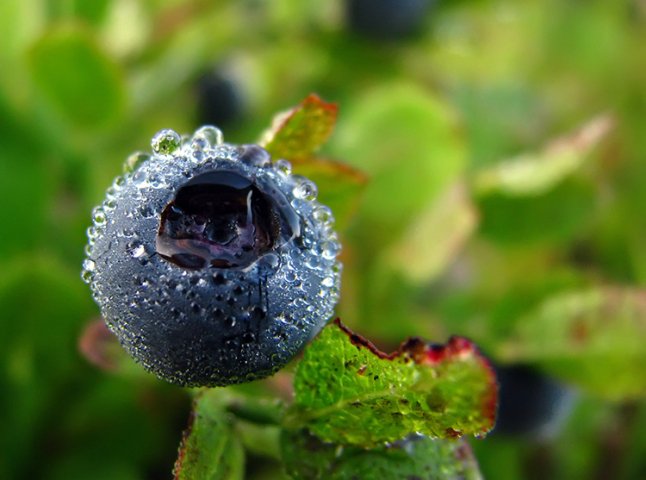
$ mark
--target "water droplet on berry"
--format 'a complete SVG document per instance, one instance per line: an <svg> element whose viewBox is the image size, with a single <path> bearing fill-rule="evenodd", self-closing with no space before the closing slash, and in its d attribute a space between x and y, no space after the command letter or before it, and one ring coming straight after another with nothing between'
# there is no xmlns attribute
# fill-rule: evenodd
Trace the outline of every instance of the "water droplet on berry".
<svg viewBox="0 0 646 480"><path fill-rule="evenodd" d="M128 243L126 249L130 256L134 258L138 258L142 256L146 253L144 245L141 242L137 241L133 241Z"/></svg>
<svg viewBox="0 0 646 480"><path fill-rule="evenodd" d="M240 161L248 165L261 168L266 167L271 164L271 157L269 153L260 146L251 144L252 145L244 145L241 147Z"/></svg>
<svg viewBox="0 0 646 480"><path fill-rule="evenodd" d="M104 225L106 222L106 217L104 209L101 207L96 207L93 211L93 220L94 224L100 226L100 225Z"/></svg>
<svg viewBox="0 0 646 480"><path fill-rule="evenodd" d="M275 161L274 166L276 170L284 174L285 175L290 175L292 172L292 164L288 161L284 159L279 159Z"/></svg>
<svg viewBox="0 0 646 480"><path fill-rule="evenodd" d="M194 134L193 138L199 138L205 140L206 144L212 147L219 145L223 142L223 137L222 133L219 129L215 127L210 125L206 125L198 129Z"/></svg>
<svg viewBox="0 0 646 480"><path fill-rule="evenodd" d="M150 155L144 152L135 152L129 156L124 164L123 169L124 173L131 173L138 169L140 166L151 158Z"/></svg>
<svg viewBox="0 0 646 480"><path fill-rule="evenodd" d="M338 254L340 250L340 244L333 240L323 242L322 247L322 256L329 260L335 259Z"/></svg>
<svg viewBox="0 0 646 480"><path fill-rule="evenodd" d="M152 150L159 155L170 155L181 146L181 138L178 133L170 129L162 129L153 136L151 143Z"/></svg>
<svg viewBox="0 0 646 480"><path fill-rule="evenodd" d="M334 221L333 213L329 207L321 205L315 208L312 214L314 219L318 222L325 226L330 226Z"/></svg>
<svg viewBox="0 0 646 480"><path fill-rule="evenodd" d="M95 272L96 265L94 261L90 259L85 259L83 262L81 276L84 282L89 284L92 280Z"/></svg>
<svg viewBox="0 0 646 480"><path fill-rule="evenodd" d="M298 179L296 184L293 190L293 194L295 198L311 201L315 200L317 196L318 192L316 185L310 180L303 177Z"/></svg>

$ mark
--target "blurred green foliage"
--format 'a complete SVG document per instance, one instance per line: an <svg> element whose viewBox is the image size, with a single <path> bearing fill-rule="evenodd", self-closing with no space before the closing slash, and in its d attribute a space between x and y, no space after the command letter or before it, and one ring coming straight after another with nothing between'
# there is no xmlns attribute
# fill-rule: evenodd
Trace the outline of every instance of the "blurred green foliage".
<svg viewBox="0 0 646 480"><path fill-rule="evenodd" d="M146 148L154 132L164 127L189 132L198 126L195 80L214 67L229 72L245 98L242 121L223 130L227 141L248 142L257 139L275 112L296 104L312 91L339 105L339 123L321 157L345 162L366 178L365 188L339 188L332 171L315 168L311 174L340 189L330 203L343 219L344 283L338 313L346 323L384 347L395 346L409 334L444 342L450 333L470 336L497 362L523 360L578 390L573 413L553 435L539 439L492 437L471 442L485 478L634 479L646 477L646 409L640 359L646 339L646 215L646 54L646 5L643 0L527 0L439 0L426 19L424 33L395 42L375 42L346 30L342 2L158 0L5 0L0 3L0 226L0 478L103 479L169 478L189 409L189 395L143 374L119 375L91 367L76 348L84 326L99 314L78 275L90 213L130 152ZM237 426L247 454L246 478L282 478L271 438ZM280 375L269 382L239 388L243 395L273 396L285 390ZM573 353L566 342L580 317L594 328ZM611 127L582 145L576 132L600 117ZM499 173L530 157L538 163L510 184ZM621 292L622 302L591 303L587 292ZM559 139L572 147L567 156L549 148ZM615 373L622 383L607 389ZM592 337L594 358L585 348ZM354 217L343 210L351 203Z"/></svg>

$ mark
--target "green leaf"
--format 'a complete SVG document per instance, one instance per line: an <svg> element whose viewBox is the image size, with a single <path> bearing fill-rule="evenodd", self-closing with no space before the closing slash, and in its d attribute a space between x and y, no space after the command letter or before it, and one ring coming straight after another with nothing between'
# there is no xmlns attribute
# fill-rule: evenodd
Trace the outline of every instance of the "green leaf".
<svg viewBox="0 0 646 480"><path fill-rule="evenodd" d="M519 319L509 341L500 347L499 355L501 359L511 362L534 362L561 379L571 382L593 393L612 399L646 398L646 348L646 291L627 288L609 287L598 287L593 289L563 293L548 299L534 311Z"/></svg>
<svg viewBox="0 0 646 480"><path fill-rule="evenodd" d="M572 134L557 139L548 144L543 150L535 153L526 154L504 161L493 167L481 171L475 179L475 191L481 194L496 191L518 196L539 195L547 191L580 167L592 151L606 135L610 131L613 122L607 114L592 119Z"/></svg>
<svg viewBox="0 0 646 480"><path fill-rule="evenodd" d="M480 355L473 344L464 338L454 337L444 346L428 345L418 339L410 339L391 355L382 353L366 340L350 331L338 321L325 328L307 349L297 369L294 383L295 399L293 407L286 417L286 425L290 427L305 427L324 441L368 447L401 439L412 433L416 432L436 438L452 438L467 434L484 435L493 427L497 397L494 375L487 360Z"/></svg>
<svg viewBox="0 0 646 480"><path fill-rule="evenodd" d="M304 430L293 432L285 432L282 439L283 456L287 472L294 479L334 479L338 480L367 479L425 479L434 480L481 479L475 459L468 444L462 440L433 439L419 435L412 435L406 439L386 446L380 446L368 450L356 447L324 443Z"/></svg>
<svg viewBox="0 0 646 480"><path fill-rule="evenodd" d="M310 94L299 105L288 111L279 114L275 117L269 130L263 134L260 144L275 158L283 158L294 162L305 161L312 157L327 140L333 131L336 121L338 108L335 104L325 102L314 94Z"/></svg>
<svg viewBox="0 0 646 480"><path fill-rule="evenodd" d="M71 383L83 366L79 360L77 352L76 335L83 321L94 313L95 309L87 290L79 278L78 271L72 271L55 258L36 255L32 253L29 257L12 259L4 263L0 273L0 310L2 317L0 324L0 422L10 435L0 435L0 477L13 479L16 475L2 475L13 466L25 465L33 461L32 453L41 437L43 420L60 416L56 402L64 392L62 386Z"/></svg>
<svg viewBox="0 0 646 480"><path fill-rule="evenodd" d="M331 208L334 214L338 230L344 230L357 209L361 195L364 190L368 180L365 174L346 164L320 158L313 158L308 161L294 165L294 173L303 175L315 182L318 188L318 199L325 205Z"/></svg>
<svg viewBox="0 0 646 480"><path fill-rule="evenodd" d="M244 452L240 441L235 434L232 419L226 412L220 397L211 391L203 391L195 398L191 424L184 436L174 470L176 480L231 480L244 478Z"/></svg>
<svg viewBox="0 0 646 480"><path fill-rule="evenodd" d="M100 25L109 10L110 4L114 2L110 0L94 0L89 2L85 0L73 0L73 9L76 15L95 25Z"/></svg>
<svg viewBox="0 0 646 480"><path fill-rule="evenodd" d="M347 107L347 113L340 118L339 128L332 145L335 157L343 159L356 168L366 172L370 177L357 217L360 226L356 230L365 251L370 255L377 249L397 239L423 209L460 175L466 165L466 152L463 140L458 134L458 127L454 113L447 105L426 90L412 84L399 82L368 91Z"/></svg>
<svg viewBox="0 0 646 480"><path fill-rule="evenodd" d="M47 214L52 205L56 183L59 178L59 170L49 160L44 142L29 125L23 124L14 111L4 107L4 99L0 98L0 163L0 204L8 206L0 210L0 225L11 225L11 228L5 228L0 236L0 253L5 259L7 254L32 249L48 237L48 233L43 226L47 218Z"/></svg>
<svg viewBox="0 0 646 480"><path fill-rule="evenodd" d="M462 184L456 184L447 189L424 209L411 223L402 236L402 238L386 250L383 255L384 261L397 271L401 271L409 279L417 283L428 282L434 277L438 275L453 261L475 229L477 222L477 216L475 210L468 197Z"/></svg>
<svg viewBox="0 0 646 480"><path fill-rule="evenodd" d="M123 79L116 63L103 52L89 35L82 29L74 27L67 27L49 31L36 42L29 57L29 66L33 81L52 108L77 127L92 128L108 125L118 120L123 110L125 97Z"/></svg>
<svg viewBox="0 0 646 480"><path fill-rule="evenodd" d="M570 241L574 234L586 226L595 212L598 201L594 188L588 183L572 178L564 181L541 196L513 196L506 193L492 192L477 198L477 205L480 211L481 218L480 233L502 245L518 245L524 247L540 244Z"/></svg>

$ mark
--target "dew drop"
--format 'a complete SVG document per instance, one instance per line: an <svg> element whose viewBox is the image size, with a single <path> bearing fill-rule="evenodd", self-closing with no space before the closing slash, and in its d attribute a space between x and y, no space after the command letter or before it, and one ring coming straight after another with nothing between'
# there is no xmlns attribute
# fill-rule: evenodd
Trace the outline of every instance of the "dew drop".
<svg viewBox="0 0 646 480"><path fill-rule="evenodd" d="M84 259L82 266L82 270L81 277L85 283L90 283L94 275L96 265L94 261L90 259Z"/></svg>
<svg viewBox="0 0 646 480"><path fill-rule="evenodd" d="M135 152L129 156L124 164L123 169L124 173L131 173L138 169L143 163L150 159L150 155L144 152Z"/></svg>
<svg viewBox="0 0 646 480"><path fill-rule="evenodd" d="M138 170L132 175L132 180L135 185L142 185L146 182L147 178L147 174L140 170Z"/></svg>
<svg viewBox="0 0 646 480"><path fill-rule="evenodd" d="M223 136L221 131L217 128L213 126L209 125L205 125L198 129L194 134L194 139L200 138L204 140L209 146L213 147L218 145L223 142Z"/></svg>
<svg viewBox="0 0 646 480"><path fill-rule="evenodd" d="M265 167L271 164L271 157L269 153L261 147L257 145L249 144L251 145L245 145L241 147L240 161L248 165L258 167Z"/></svg>
<svg viewBox="0 0 646 480"><path fill-rule="evenodd" d="M340 250L340 246L338 242L332 240L323 242L322 247L322 256L329 260L336 258Z"/></svg>
<svg viewBox="0 0 646 480"><path fill-rule="evenodd" d="M274 164L275 169L280 172L286 175L290 175L292 172L292 166L290 162L284 159L278 159Z"/></svg>
<svg viewBox="0 0 646 480"><path fill-rule="evenodd" d="M272 248L282 237L291 234L286 227L282 232L277 208L272 199L258 190L251 180L232 171L217 171L213 170L196 176L180 188L173 202L169 203L162 213L159 231L156 242L157 252L166 260L186 269L200 269L210 265L217 268L247 267Z"/></svg>
<svg viewBox="0 0 646 480"><path fill-rule="evenodd" d="M312 214L314 219L324 225L328 226L332 224L334 220L333 214L330 208L326 206L321 205L314 209Z"/></svg>
<svg viewBox="0 0 646 480"><path fill-rule="evenodd" d="M103 205L104 209L109 210L113 210L116 206L117 205L116 201L112 198L107 198L103 203Z"/></svg>
<svg viewBox="0 0 646 480"><path fill-rule="evenodd" d="M208 148L209 144L207 140L205 138L198 136L194 136L191 141L191 148L197 152L201 152L205 149ZM200 158L201 160L201 155Z"/></svg>
<svg viewBox="0 0 646 480"><path fill-rule="evenodd" d="M86 231L88 238L92 243L97 239L98 235L98 233L95 227L91 226L93 227L89 227Z"/></svg>
<svg viewBox="0 0 646 480"><path fill-rule="evenodd" d="M93 211L93 222L97 225L103 225L105 224L107 219L104 211L102 207L96 207Z"/></svg>
<svg viewBox="0 0 646 480"><path fill-rule="evenodd" d="M309 201L312 201L316 199L318 192L316 185L311 181L305 178L301 178L295 186L293 190L293 195L297 198Z"/></svg>
<svg viewBox="0 0 646 480"><path fill-rule="evenodd" d="M141 242L137 241L133 241L128 243L126 250L130 256L134 258L138 258L142 257L145 253L145 247Z"/></svg>
<svg viewBox="0 0 646 480"><path fill-rule="evenodd" d="M181 143L181 138L178 133L170 129L163 129L156 133L153 137L151 142L151 146L154 152L161 155L170 155L180 147Z"/></svg>

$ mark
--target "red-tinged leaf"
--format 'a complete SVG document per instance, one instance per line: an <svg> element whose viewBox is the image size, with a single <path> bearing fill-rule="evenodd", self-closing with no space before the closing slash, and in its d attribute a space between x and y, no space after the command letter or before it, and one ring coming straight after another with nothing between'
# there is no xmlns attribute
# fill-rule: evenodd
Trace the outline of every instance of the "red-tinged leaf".
<svg viewBox="0 0 646 480"><path fill-rule="evenodd" d="M90 322L86 325L79 339L79 350L88 362L102 370L113 371L117 369L118 363L117 356L119 355L119 351L123 352L116 337L109 330L103 321L101 319Z"/></svg>
<svg viewBox="0 0 646 480"><path fill-rule="evenodd" d="M288 426L305 427L323 441L367 447L398 440L416 432L435 438L452 438L467 434L484 435L494 426L497 398L497 388L493 371L489 363L468 339L453 336L446 345L430 345L417 338L407 340L393 353L386 355L365 339L351 331L337 320L334 324L326 327L306 351L295 375L295 404L286 421Z"/></svg>
<svg viewBox="0 0 646 480"><path fill-rule="evenodd" d="M154 381L155 377L143 369L140 365L136 364L121 346L117 338L107 327L102 319L96 319L87 324L81 333L78 343L78 349L85 359L91 364L102 370L124 376L143 378Z"/></svg>
<svg viewBox="0 0 646 480"><path fill-rule="evenodd" d="M293 162L306 161L327 141L336 123L338 109L336 104L325 102L314 94L310 94L296 107L288 111L281 113L274 117L271 128L264 133L260 144L276 158L283 158Z"/></svg>

